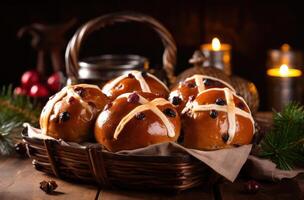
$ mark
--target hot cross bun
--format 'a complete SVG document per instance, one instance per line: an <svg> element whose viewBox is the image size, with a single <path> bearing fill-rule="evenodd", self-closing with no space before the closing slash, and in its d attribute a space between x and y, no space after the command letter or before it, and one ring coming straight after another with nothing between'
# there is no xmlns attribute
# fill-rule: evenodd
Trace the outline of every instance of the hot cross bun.
<svg viewBox="0 0 304 200"><path fill-rule="evenodd" d="M95 137L98 142L103 145L109 150L115 152L121 150L128 150L140 148L153 144L164 142L177 141L180 133L181 125L180 118L174 107L170 102L151 93L137 92L126 93L119 96L111 103L107 105L105 109L101 112L96 121L95 130Z"/></svg>
<svg viewBox="0 0 304 200"><path fill-rule="evenodd" d="M66 86L58 93L51 97L43 109L40 118L40 126L43 134L59 139L59 138L65 141L76 142L82 142L87 141L91 138L93 138L93 134L92 134L96 118L99 113L109 101L108 99L97 86L93 85L83 84L78 85Z"/></svg>
<svg viewBox="0 0 304 200"><path fill-rule="evenodd" d="M213 88L202 91L194 100L188 102L182 113L184 136L184 144L186 147L204 150L213 150L232 147L251 143L255 131L254 122L248 106L243 99L228 88Z"/></svg>
<svg viewBox="0 0 304 200"><path fill-rule="evenodd" d="M211 76L203 75L196 74L188 78L181 82L172 89L170 94L169 97L169 101L174 105L175 105L178 112L181 112L184 108L188 101L195 98L198 94L199 93L207 89L214 88L222 88L227 87L231 89L233 91L235 91L233 87L228 83L220 79Z"/></svg>

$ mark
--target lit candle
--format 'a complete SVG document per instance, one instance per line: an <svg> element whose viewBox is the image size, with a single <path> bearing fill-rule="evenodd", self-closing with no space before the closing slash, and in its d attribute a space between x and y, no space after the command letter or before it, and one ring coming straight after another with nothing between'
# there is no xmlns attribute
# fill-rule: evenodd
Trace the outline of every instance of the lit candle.
<svg viewBox="0 0 304 200"><path fill-rule="evenodd" d="M270 76L281 77L298 77L302 75L302 74L301 70L289 68L286 64L283 64L279 67L281 68L272 68L267 70L267 74Z"/></svg>
<svg viewBox="0 0 304 200"><path fill-rule="evenodd" d="M215 37L214 39L213 37L211 44L205 44L201 45L201 50L204 55L206 58L202 65L204 67L213 67L224 71L226 74L231 75L231 66L230 62L231 58L231 45L221 43L219 39Z"/></svg>
<svg viewBox="0 0 304 200"><path fill-rule="evenodd" d="M268 81L268 103L270 107L276 109L274 110L280 111L289 103L293 101L296 101L301 102L302 100L302 96L303 90L301 82L301 79L302 71L298 69L290 68L287 64L283 64L278 68L271 68L267 70L267 75L269 76Z"/></svg>

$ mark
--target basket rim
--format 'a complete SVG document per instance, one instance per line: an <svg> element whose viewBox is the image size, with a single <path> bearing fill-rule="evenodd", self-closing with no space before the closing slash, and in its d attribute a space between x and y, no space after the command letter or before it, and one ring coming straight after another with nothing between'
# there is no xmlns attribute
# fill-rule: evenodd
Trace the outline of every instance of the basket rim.
<svg viewBox="0 0 304 200"><path fill-rule="evenodd" d="M91 143L87 145L81 146L76 146L70 145L69 146L62 144L63 140L59 139L52 139L54 140L47 139L33 138L29 137L27 131L27 127L26 127L22 130L21 135L23 139L23 140L32 145L34 143L38 145L44 145L44 141L48 140L60 146L60 148L66 149L83 150L93 149L101 152L105 155L103 156L114 158L118 160L126 160L130 159L131 156L133 160L145 158L146 161L155 161L156 158L160 161L183 162L187 162L192 161L197 159L186 153L182 153L182 152L170 155L148 155L132 154L132 155L119 152L111 152L105 149L101 144L97 143ZM69 142L65 142L67 143L69 144Z"/></svg>

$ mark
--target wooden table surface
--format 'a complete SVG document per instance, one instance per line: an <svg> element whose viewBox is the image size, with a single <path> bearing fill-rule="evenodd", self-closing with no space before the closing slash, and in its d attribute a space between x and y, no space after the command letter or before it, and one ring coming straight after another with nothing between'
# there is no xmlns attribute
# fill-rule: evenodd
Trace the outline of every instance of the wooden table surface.
<svg viewBox="0 0 304 200"><path fill-rule="evenodd" d="M145 192L118 190L103 190L91 185L85 185L68 182L48 176L35 170L32 165L30 159L21 159L13 157L9 157L5 158L0 158L0 200L28 200L32 199L39 200L57 199L80 200L92 200L96 199L101 200L135 200L146 199L150 200L167 199L172 199L176 200L189 199L193 200L200 199L226 200L251 199L259 200L260 199L266 200L271 199L286 199L291 200L304 199L304 175L291 180L284 180L276 183L264 182L262 183L262 188L257 194L248 194L244 193L244 181L238 180L233 183L225 182L216 186L212 189L207 190L202 188L186 191L179 194L167 194L155 192ZM49 179L55 180L58 185L56 193L49 195L43 192L39 187L39 183L44 180L51 180Z"/></svg>

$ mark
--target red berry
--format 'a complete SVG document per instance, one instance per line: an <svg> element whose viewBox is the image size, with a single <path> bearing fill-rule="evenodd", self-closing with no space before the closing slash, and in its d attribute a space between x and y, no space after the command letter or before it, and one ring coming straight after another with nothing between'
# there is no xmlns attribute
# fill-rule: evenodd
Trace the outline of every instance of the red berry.
<svg viewBox="0 0 304 200"><path fill-rule="evenodd" d="M251 181L246 182L244 186L245 186L245 190L247 193L251 193L252 194L256 193L260 190L261 186L258 182L254 180L249 180Z"/></svg>
<svg viewBox="0 0 304 200"><path fill-rule="evenodd" d="M43 85L38 83L38 84L33 85L30 90L29 95L29 96L34 97L45 97L49 96L49 92L46 86Z"/></svg>
<svg viewBox="0 0 304 200"><path fill-rule="evenodd" d="M39 83L39 75L37 71L33 70L28 70L30 71L27 71L22 75L21 80L22 87L26 89L26 90L30 89L33 85Z"/></svg>
<svg viewBox="0 0 304 200"><path fill-rule="evenodd" d="M14 91L14 95L21 95L22 96L27 94L27 90L19 86L15 88Z"/></svg>
<svg viewBox="0 0 304 200"><path fill-rule="evenodd" d="M52 91L56 92L60 90L61 86L61 81L62 77L60 72L56 72L54 73L48 78L47 82L48 86Z"/></svg>

